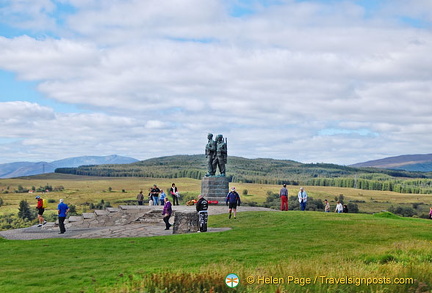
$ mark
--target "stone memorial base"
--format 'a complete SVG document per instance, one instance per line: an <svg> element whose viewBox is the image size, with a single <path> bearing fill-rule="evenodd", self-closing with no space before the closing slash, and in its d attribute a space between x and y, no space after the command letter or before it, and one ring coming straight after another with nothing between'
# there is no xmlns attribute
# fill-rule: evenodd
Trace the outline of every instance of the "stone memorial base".
<svg viewBox="0 0 432 293"><path fill-rule="evenodd" d="M228 194L229 190L229 181L227 177L219 177L203 177L201 184L201 193L208 201L212 201L217 200L221 204L225 204L226 195Z"/></svg>

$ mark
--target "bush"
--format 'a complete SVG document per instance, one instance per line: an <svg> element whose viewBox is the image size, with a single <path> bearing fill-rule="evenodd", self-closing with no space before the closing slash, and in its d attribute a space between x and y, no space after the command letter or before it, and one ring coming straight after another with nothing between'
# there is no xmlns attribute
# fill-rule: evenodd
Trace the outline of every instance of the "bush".
<svg viewBox="0 0 432 293"><path fill-rule="evenodd" d="M24 188L22 185L18 185L18 189L14 191L16 192L14 193L28 193L29 191L29 189L28 188Z"/></svg>
<svg viewBox="0 0 432 293"><path fill-rule="evenodd" d="M74 216L78 215L77 211L76 210L76 206L74 205L69 205L68 204L69 208L68 216Z"/></svg>
<svg viewBox="0 0 432 293"><path fill-rule="evenodd" d="M255 207L259 206L257 202L256 201L253 201L249 202L245 202L245 205L248 206Z"/></svg>
<svg viewBox="0 0 432 293"><path fill-rule="evenodd" d="M413 208L409 207L405 207L399 206L396 207L392 206L387 210L390 212L394 214L400 215L404 217L411 217L415 215L416 215L416 213Z"/></svg>
<svg viewBox="0 0 432 293"><path fill-rule="evenodd" d="M99 203L96 204L90 203L89 207L90 209L103 210L107 208L107 207L111 207L111 206L110 202L106 202L102 199Z"/></svg>
<svg viewBox="0 0 432 293"><path fill-rule="evenodd" d="M56 192L60 192L64 190L65 188L62 186L58 186L54 187L53 191Z"/></svg>
<svg viewBox="0 0 432 293"><path fill-rule="evenodd" d="M347 204L348 210L348 212L351 213L358 213L359 211L358 205L356 203L350 202Z"/></svg>
<svg viewBox="0 0 432 293"><path fill-rule="evenodd" d="M1 207L4 203L3 199L1 197L0 199L0 205Z"/></svg>
<svg viewBox="0 0 432 293"><path fill-rule="evenodd" d="M20 218L15 214L9 213L11 214L0 215L0 231L5 230L22 228L30 226L36 223L34 222L36 221L23 220L25 219Z"/></svg>
<svg viewBox="0 0 432 293"><path fill-rule="evenodd" d="M37 218L37 213L35 210L31 210L29 205L27 201L26 200L22 200L19 205L19 208L18 217L24 220L31 221Z"/></svg>

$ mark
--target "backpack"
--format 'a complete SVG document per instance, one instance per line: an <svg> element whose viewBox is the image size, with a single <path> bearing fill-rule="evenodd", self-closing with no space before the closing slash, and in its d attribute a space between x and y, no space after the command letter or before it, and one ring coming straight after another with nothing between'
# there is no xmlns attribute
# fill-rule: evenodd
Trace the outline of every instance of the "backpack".
<svg viewBox="0 0 432 293"><path fill-rule="evenodd" d="M46 199L42 199L42 208L46 209L47 207L47 200Z"/></svg>

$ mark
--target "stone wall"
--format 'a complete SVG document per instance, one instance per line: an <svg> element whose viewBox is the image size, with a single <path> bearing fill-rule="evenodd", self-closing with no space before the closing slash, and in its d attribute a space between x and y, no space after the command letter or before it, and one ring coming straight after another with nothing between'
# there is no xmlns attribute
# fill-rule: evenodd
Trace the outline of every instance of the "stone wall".
<svg viewBox="0 0 432 293"><path fill-rule="evenodd" d="M85 228L104 227L121 226L135 224L153 224L163 225L162 213L161 215L162 209L158 207L140 206L130 206L124 205L117 208L108 208L105 210L96 210L92 213L85 213L81 216L73 216L69 217L66 223L67 227ZM178 208L181 210L173 210L173 214L171 218L173 222L173 234L193 233L199 230L197 211L183 210L185 208Z"/></svg>

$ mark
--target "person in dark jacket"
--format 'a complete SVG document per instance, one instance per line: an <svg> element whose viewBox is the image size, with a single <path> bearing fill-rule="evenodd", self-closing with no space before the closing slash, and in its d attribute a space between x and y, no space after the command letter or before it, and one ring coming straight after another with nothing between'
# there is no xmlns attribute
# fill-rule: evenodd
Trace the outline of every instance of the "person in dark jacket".
<svg viewBox="0 0 432 293"><path fill-rule="evenodd" d="M166 225L166 229L164 230L170 230L168 229L172 226L169 222L169 220L172 214L172 207L171 203L168 198L169 197L166 197L164 207L162 212L163 220L164 221Z"/></svg>
<svg viewBox="0 0 432 293"><path fill-rule="evenodd" d="M179 205L179 203L178 199L180 195L179 194L178 189L175 184L176 183L172 183L172 187L170 189L170 193L172 196L173 201L173 205Z"/></svg>
<svg viewBox="0 0 432 293"><path fill-rule="evenodd" d="M343 205L343 213L348 213L348 209L347 205Z"/></svg>
<svg viewBox="0 0 432 293"><path fill-rule="evenodd" d="M196 205L196 209L198 213L199 217L199 231L197 232L205 232L207 231L208 211L208 201L202 196L204 195L199 195L197 204Z"/></svg>
<svg viewBox="0 0 432 293"><path fill-rule="evenodd" d="M232 210L234 210L234 219L236 219L236 212L237 206L240 206L241 202L239 194L236 191L235 187L231 187L231 192L229 192L226 198L226 205L229 206L229 219L231 218L232 214Z"/></svg>

